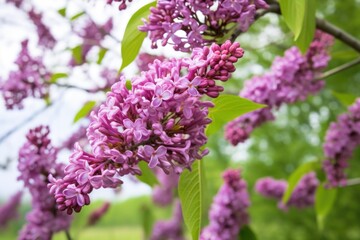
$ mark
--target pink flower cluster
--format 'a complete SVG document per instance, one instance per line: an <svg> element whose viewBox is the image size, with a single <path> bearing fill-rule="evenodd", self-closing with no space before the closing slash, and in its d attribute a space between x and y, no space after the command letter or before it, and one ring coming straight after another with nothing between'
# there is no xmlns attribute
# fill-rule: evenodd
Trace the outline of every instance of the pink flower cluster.
<svg viewBox="0 0 360 240"><path fill-rule="evenodd" d="M17 8L20 8L23 3L24 0L6 0L6 3L10 3L14 4Z"/></svg>
<svg viewBox="0 0 360 240"><path fill-rule="evenodd" d="M149 70L149 64L151 64L157 59L161 61L164 61L165 59L165 57L163 56L152 55L147 53L140 53L137 58L136 61L137 66L140 71L145 71Z"/></svg>
<svg viewBox="0 0 360 240"><path fill-rule="evenodd" d="M159 221L154 224L152 235L151 234L150 240L167 240L165 239L172 240L184 240L183 223L183 219L181 207L179 200L175 204L172 218L170 220L166 221Z"/></svg>
<svg viewBox="0 0 360 240"><path fill-rule="evenodd" d="M215 197L211 206L209 214L210 222L209 226L205 227L201 233L200 240L211 240L215 239L228 240L233 240L238 239L238 235L241 227L249 223L249 218L247 210L250 204L249 196L248 195L246 182L241 178L239 170L234 170L230 169L230 170L225 171L223 175L224 183Z"/></svg>
<svg viewBox="0 0 360 240"><path fill-rule="evenodd" d="M84 28L79 31L78 35L83 39L83 43L81 46L81 55L79 59L71 59L70 64L70 66L73 66L80 65L86 62L87 55L94 46L100 46L101 42L104 38L105 36L109 34L113 27L113 25L112 18L109 18L107 22L100 26L90 19L88 21L84 27Z"/></svg>
<svg viewBox="0 0 360 240"><path fill-rule="evenodd" d="M319 183L315 173L311 172L303 176L299 181L297 185L293 191L291 196L288 202L284 205L282 201L283 194L285 193L288 183L284 180L277 180L270 177L259 179L256 183L255 190L263 196L268 198L272 198L278 200L278 207L283 210L287 210L287 208L292 206L297 208L301 208L313 206L316 189Z"/></svg>
<svg viewBox="0 0 360 240"><path fill-rule="evenodd" d="M19 191L10 198L6 203L1 206L0 207L0 229L1 229L5 228L10 221L18 217L18 209L21 203L22 193L23 192Z"/></svg>
<svg viewBox="0 0 360 240"><path fill-rule="evenodd" d="M120 3L119 8L120 12L122 10L125 10L127 8L127 4L129 4L126 2L132 2L132 0L107 0L108 5L109 4L113 4L113 2L118 2Z"/></svg>
<svg viewBox="0 0 360 240"><path fill-rule="evenodd" d="M174 172L170 172L166 174L160 169L154 169L155 173L160 184L154 187L153 189L152 198L154 203L160 206L166 206L172 203L174 196L174 192L176 189L178 185L179 176L178 174Z"/></svg>
<svg viewBox="0 0 360 240"><path fill-rule="evenodd" d="M15 62L19 68L15 71L11 71L8 77L8 79L0 84L0 90L2 93L5 103L7 109L12 109L16 108L20 109L23 108L23 100L29 96L37 98L44 98L48 96L49 91L49 87L48 80L51 75L46 69L40 57L34 59L30 54L28 50L28 40L26 40L21 43L22 48Z"/></svg>
<svg viewBox="0 0 360 240"><path fill-rule="evenodd" d="M328 51L333 42L333 37L327 34L317 31L315 37L306 54L302 55L299 49L295 47L288 49L285 53L284 57L277 57L274 61L270 71L262 76L255 77L245 82L245 86L242 90L239 95L255 102L268 105L268 107L244 115L228 123L225 130L225 137L231 144L235 145L246 140L255 128L266 122L275 119L271 110L278 108L283 104L290 104L299 101L305 100L310 94L314 94L320 91L324 87L324 82L316 79L327 65L330 58Z"/></svg>
<svg viewBox="0 0 360 240"><path fill-rule="evenodd" d="M158 0L156 8L151 8L151 13L148 21L145 21L143 26L139 27L140 31L148 32L153 48L157 48L159 40L164 47L167 43L173 44L175 50L189 52L194 48L203 46L212 42L220 41L223 37L234 29L234 23L241 31L246 31L254 20L256 10L260 8L267 8L268 6L264 0L206 0L202 1L196 0Z"/></svg>
<svg viewBox="0 0 360 240"><path fill-rule="evenodd" d="M37 13L34 9L31 9L28 13L28 15L29 17L36 27L39 41L39 45L49 49L54 47L56 43L56 41L50 30L43 22L43 16L41 13Z"/></svg>
<svg viewBox="0 0 360 240"><path fill-rule="evenodd" d="M327 178L329 185L334 187L341 186L346 184L346 176L344 171L348 166L348 161L352 156L352 154L355 148L360 145L360 99L358 98L353 105L349 107L348 112L339 116L336 122L331 123L330 127L327 131L323 148L325 157L323 164L324 171L326 172Z"/></svg>
<svg viewBox="0 0 360 240"><path fill-rule="evenodd" d="M48 136L49 132L49 128L44 126L40 126L30 130L26 137L27 137L27 141L22 147L19 152L19 159L18 168L21 174L17 179L24 182L25 187L28 188L32 197L32 210L26 215L27 223L20 232L19 240L42 239L51 239L51 236L56 232L68 229L71 222L71 217L66 214L61 212L56 209L56 204L55 199L49 192L47 187L49 174L56 177L63 177L63 165L56 162L57 149L51 145L51 141Z"/></svg>
<svg viewBox="0 0 360 240"><path fill-rule="evenodd" d="M208 108L213 106L212 102L201 101L200 96L205 94L211 97L217 97L223 88L215 84L217 80L226 81L235 69L233 64L244 54L238 43L232 43L228 41L221 46L214 44L209 48L195 49L191 58L166 60L162 62L157 60L152 64L148 70L132 80L132 90L127 89L124 77L112 86L105 102L100 107L97 113L93 112L91 122L87 130L87 135L92 151L88 154L77 144L73 153L70 157L70 162L65 169L66 177L57 180L53 179L49 185L51 193L55 195L60 210L65 210L70 214L74 211L80 211L83 206L90 203L89 193L95 188L115 188L122 184L120 177L126 175L140 175L141 171L137 166L140 160L147 162L150 168L160 167L166 174L172 171L179 173L185 168L190 168L192 163L207 154L209 150L200 150L206 144L205 128L211 121L208 117Z"/></svg>

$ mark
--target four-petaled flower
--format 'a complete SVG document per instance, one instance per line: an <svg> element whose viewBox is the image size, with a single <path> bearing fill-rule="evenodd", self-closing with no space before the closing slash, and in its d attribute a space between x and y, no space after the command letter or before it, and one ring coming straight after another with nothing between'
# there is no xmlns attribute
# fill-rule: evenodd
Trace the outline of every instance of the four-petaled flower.
<svg viewBox="0 0 360 240"><path fill-rule="evenodd" d="M152 101L151 105L154 107L159 107L161 104L163 100L168 100L174 95L168 90L164 90L161 86L157 85L156 86L154 91L155 95Z"/></svg>
<svg viewBox="0 0 360 240"><path fill-rule="evenodd" d="M146 136L148 135L148 131L145 127L143 122L142 119L136 119L135 122L134 122L129 119L124 119L123 122L124 126L128 129L124 131L126 133L127 131L133 133L135 140L139 142L141 140L142 136Z"/></svg>
<svg viewBox="0 0 360 240"><path fill-rule="evenodd" d="M200 77L196 77L191 81L190 82L187 78L183 78L179 81L178 86L180 88L187 88L188 93L192 96L198 96L200 95L196 87L200 85L201 83L201 79Z"/></svg>
<svg viewBox="0 0 360 240"><path fill-rule="evenodd" d="M72 199L76 198L76 203L77 201L78 206L83 206L85 205L85 201L84 197L81 192L82 191L73 184L71 184L67 186L67 187L63 192L64 196L68 199Z"/></svg>
<svg viewBox="0 0 360 240"><path fill-rule="evenodd" d="M150 168L154 168L158 163L160 158L164 157L166 155L167 149L166 147L162 146L158 147L155 151L154 148L152 146L146 145L144 147L144 152L146 156L150 157L150 160L148 165Z"/></svg>

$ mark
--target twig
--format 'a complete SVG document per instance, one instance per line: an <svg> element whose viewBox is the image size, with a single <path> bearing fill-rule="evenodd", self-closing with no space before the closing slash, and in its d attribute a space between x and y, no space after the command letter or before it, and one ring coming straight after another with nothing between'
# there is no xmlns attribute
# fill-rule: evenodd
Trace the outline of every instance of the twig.
<svg viewBox="0 0 360 240"><path fill-rule="evenodd" d="M67 88L71 88L80 90L91 93L94 91L90 89L86 89L78 86L67 84L56 83L58 82L54 83L51 83L57 86Z"/></svg>
<svg viewBox="0 0 360 240"><path fill-rule="evenodd" d="M326 72L325 72L318 77L317 76L316 80L320 80L328 77L338 73L342 71L352 67L358 64L360 64L360 58L357 58L352 61L339 66L332 69Z"/></svg>
<svg viewBox="0 0 360 240"><path fill-rule="evenodd" d="M68 230L63 231L65 232L67 240L72 240L70 233Z"/></svg>

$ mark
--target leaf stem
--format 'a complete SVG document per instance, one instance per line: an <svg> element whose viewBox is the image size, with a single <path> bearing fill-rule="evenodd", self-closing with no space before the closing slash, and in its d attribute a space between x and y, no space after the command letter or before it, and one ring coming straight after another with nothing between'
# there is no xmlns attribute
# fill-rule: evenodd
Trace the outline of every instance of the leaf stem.
<svg viewBox="0 0 360 240"><path fill-rule="evenodd" d="M326 72L325 72L315 79L318 80L320 80L329 77L338 73L354 66L358 64L360 64L360 58L358 58L351 61L339 66L332 69Z"/></svg>
<svg viewBox="0 0 360 240"><path fill-rule="evenodd" d="M66 230L64 231L66 236L67 240L72 240L69 230Z"/></svg>

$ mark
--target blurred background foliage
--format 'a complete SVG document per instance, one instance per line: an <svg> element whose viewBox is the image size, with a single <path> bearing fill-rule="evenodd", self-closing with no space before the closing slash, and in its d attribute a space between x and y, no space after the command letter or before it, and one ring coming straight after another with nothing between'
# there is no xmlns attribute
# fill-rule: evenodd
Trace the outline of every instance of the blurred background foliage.
<svg viewBox="0 0 360 240"><path fill-rule="evenodd" d="M325 79L326 87L319 95L311 97L306 101L289 106L283 106L276 112L277 120L264 125L256 130L246 144L232 148L224 139L222 131L212 136L208 144L212 154L203 159L206 172L208 191L208 205L222 183L221 172L227 168L242 168L243 176L248 183L248 187L251 198L250 214L251 218L251 225L259 240L306 239L353 240L360 239L360 209L358 201L360 197L360 185L340 188L335 205L327 219L323 231L318 230L314 209L310 208L301 210L293 209L283 212L278 209L276 202L262 197L254 192L254 184L258 178L269 176L285 180L304 161L323 158L322 147L323 139L330 122L335 120L337 115L346 111L346 107L337 100L332 92L345 93L360 96L360 66L356 66ZM281 18L273 14L269 14L259 20L251 27L250 31L240 36L238 40L246 52L244 58L238 62L237 71L234 75L232 80L226 83L226 92L237 95L245 80L254 75L263 73L269 68L275 56L280 55L293 44L291 34ZM110 210L95 227L84 227L90 212L100 206L102 202L96 202L75 216L75 221L71 230L74 239L125 239L129 240L142 238L141 213L144 206L151 206L155 219L170 218L171 208L164 209L153 206L150 197L146 196L112 204ZM340 27L356 37L360 39L359 27L360 23L360 1L354 0L342 1L334 0L318 1L317 15ZM332 58L328 70L357 58L359 54L337 40L331 51ZM23 205L21 209L21 216L18 221L13 222L7 231L1 233L1 239L15 239L18 231L24 222L24 216L30 206ZM350 161L350 167L348 171L349 178L360 177L360 148ZM60 233L54 239L65 239L65 233Z"/></svg>

